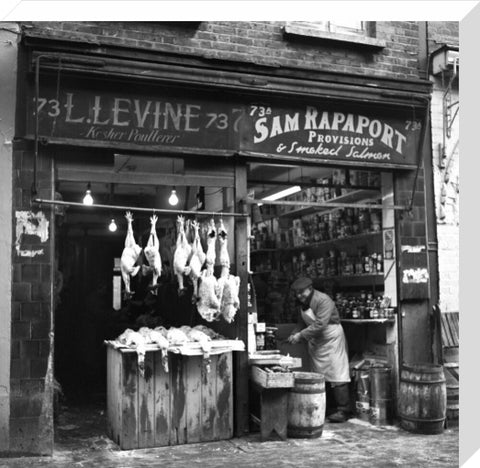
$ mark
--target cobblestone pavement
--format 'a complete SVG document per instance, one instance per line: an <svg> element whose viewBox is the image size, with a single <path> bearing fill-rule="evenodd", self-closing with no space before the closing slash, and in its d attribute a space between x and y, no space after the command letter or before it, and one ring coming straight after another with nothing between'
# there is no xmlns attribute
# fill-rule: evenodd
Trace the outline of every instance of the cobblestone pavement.
<svg viewBox="0 0 480 468"><path fill-rule="evenodd" d="M459 445L458 428L451 428L438 435L421 435L407 432L395 425L376 427L357 419L352 419L343 424L325 424L322 436L316 439L294 439L261 441L258 433L253 433L245 437L223 441L135 450L121 450L105 434L105 416L102 410L90 411L90 417L83 419L80 426L78 415L74 411L60 416L56 431L55 451L52 457L0 458L0 468L48 467L57 468L69 467L128 468L156 467L175 468L191 467L214 468L243 468L260 467L264 468L295 467L307 468L332 467L379 468L401 467L416 468L459 467L458 451Z"/></svg>

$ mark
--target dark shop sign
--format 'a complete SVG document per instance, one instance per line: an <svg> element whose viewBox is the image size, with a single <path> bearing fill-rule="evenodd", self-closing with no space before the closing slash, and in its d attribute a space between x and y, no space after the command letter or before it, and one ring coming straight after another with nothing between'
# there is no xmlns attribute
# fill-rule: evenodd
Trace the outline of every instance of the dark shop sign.
<svg viewBox="0 0 480 468"><path fill-rule="evenodd" d="M417 119L397 119L335 109L325 109L319 106L307 105L297 110L292 110L269 107L249 106L248 112L249 116L245 123L250 126L242 136L242 149L257 153L273 154L282 157L290 157L306 159L326 159L334 161L346 161L359 164L368 163L375 163L379 165L415 165L415 159L422 122Z"/></svg>
<svg viewBox="0 0 480 468"><path fill-rule="evenodd" d="M189 149L259 155L265 155L281 159L323 161L366 165L414 167L422 123L418 118L379 115L347 109L304 104L293 107L264 104L246 104L229 100L191 98L178 95L152 96L111 91L92 91L72 89L42 89L38 101L39 136L55 141L75 140L76 144L153 147L163 149ZM30 138L34 133L35 123L32 97L30 103L27 131Z"/></svg>

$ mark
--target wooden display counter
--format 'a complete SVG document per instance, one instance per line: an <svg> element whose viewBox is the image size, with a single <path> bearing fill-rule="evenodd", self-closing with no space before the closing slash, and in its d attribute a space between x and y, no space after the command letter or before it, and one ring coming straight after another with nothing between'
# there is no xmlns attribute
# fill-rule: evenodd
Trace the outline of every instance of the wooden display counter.
<svg viewBox="0 0 480 468"><path fill-rule="evenodd" d="M190 350L190 355L168 352L169 373L162 366L160 350L147 351L145 357L145 370L143 378L138 369L136 352L129 348L116 347L111 342L107 342L107 413L108 435L123 449L131 449L164 446L227 439L233 437L233 395L232 348L211 355L208 368L201 353Z"/></svg>

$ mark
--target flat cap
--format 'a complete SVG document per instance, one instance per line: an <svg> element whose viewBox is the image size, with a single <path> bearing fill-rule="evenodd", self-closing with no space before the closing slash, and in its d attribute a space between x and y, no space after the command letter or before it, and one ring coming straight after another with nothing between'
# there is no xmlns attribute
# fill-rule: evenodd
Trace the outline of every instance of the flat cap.
<svg viewBox="0 0 480 468"><path fill-rule="evenodd" d="M297 279L292 283L291 288L295 291L301 291L311 286L312 286L312 280L309 278L305 277L301 277Z"/></svg>

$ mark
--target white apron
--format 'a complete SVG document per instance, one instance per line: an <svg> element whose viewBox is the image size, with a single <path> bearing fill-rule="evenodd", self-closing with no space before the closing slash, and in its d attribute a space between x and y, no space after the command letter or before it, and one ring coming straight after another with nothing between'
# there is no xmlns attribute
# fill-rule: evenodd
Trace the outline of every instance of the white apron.
<svg viewBox="0 0 480 468"><path fill-rule="evenodd" d="M322 336L311 339L308 342L309 353L312 361L313 371L324 375L326 382L350 382L350 374L348 362L348 358L347 345L343 329L340 324L328 324L322 331ZM312 310L302 311L302 318L308 327L316 320Z"/></svg>

